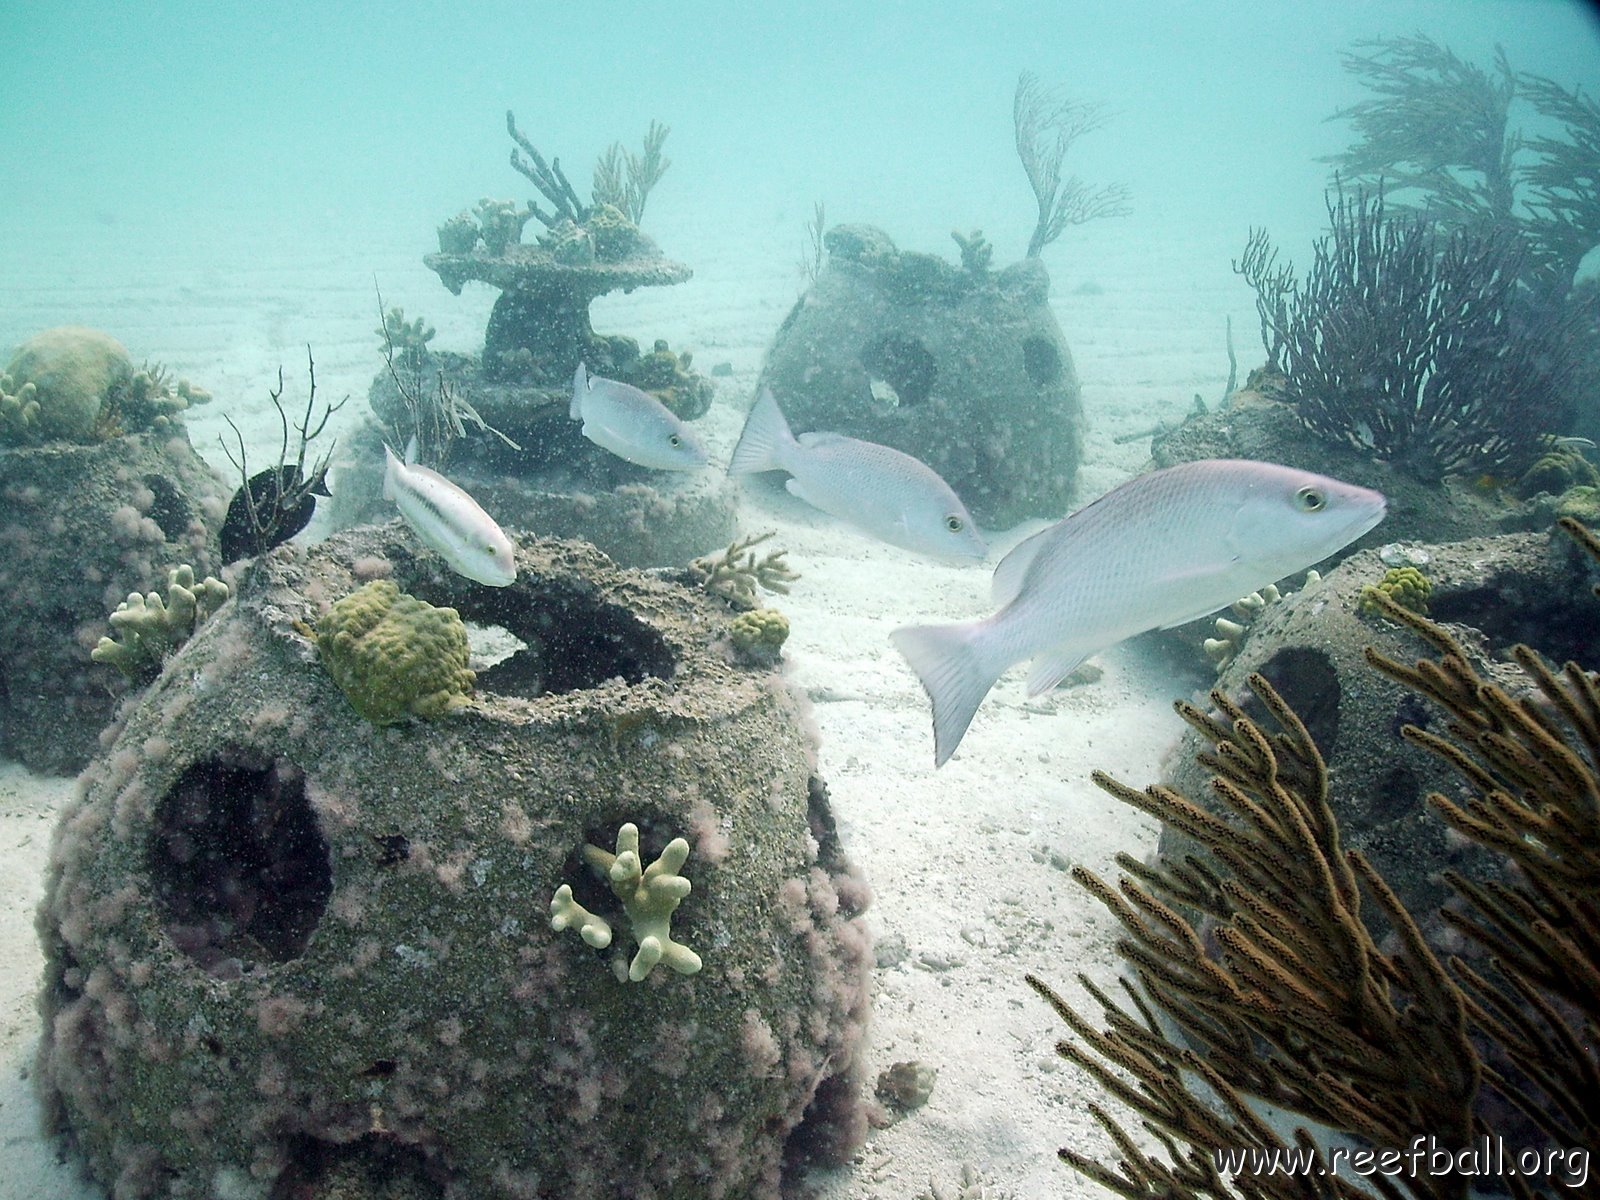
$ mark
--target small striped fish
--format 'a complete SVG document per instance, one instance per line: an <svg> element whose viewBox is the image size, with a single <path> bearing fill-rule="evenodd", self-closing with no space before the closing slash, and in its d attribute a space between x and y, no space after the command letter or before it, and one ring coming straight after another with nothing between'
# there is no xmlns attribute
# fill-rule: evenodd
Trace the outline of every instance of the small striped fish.
<svg viewBox="0 0 1600 1200"><path fill-rule="evenodd" d="M1139 632L1178 625L1208 614L1265 585L1313 565L1360 537L1383 519L1386 501L1378 492L1292 468L1246 460L1203 460L1160 470L1133 479L1017 545L996 568L991 592L1000 609L988 618L956 624L899 628L890 637L919 677L932 702L936 767L953 754L984 697L1007 667L1034 659L1026 690L1036 696L1055 686L1087 657Z"/></svg>
<svg viewBox="0 0 1600 1200"><path fill-rule="evenodd" d="M515 580L516 570L513 545L497 523L462 489L433 470L414 463L415 445L414 438L403 461L386 445L386 466L383 495L396 503L400 513L422 542L441 555L453 571L467 578L495 587L507 586Z"/></svg>
<svg viewBox="0 0 1600 1200"><path fill-rule="evenodd" d="M943 478L919 459L890 447L831 432L793 434L771 391L763 387L749 415L729 467L730 475L783 469L790 474L786 490L805 502L886 542L918 552L954 558L983 559L988 548L962 501Z"/></svg>
<svg viewBox="0 0 1600 1200"><path fill-rule="evenodd" d="M658 400L632 385L590 374L581 362L575 373L569 411L572 420L582 420L583 435L610 452L632 463L660 470L695 470L707 464L707 450L693 431Z"/></svg>

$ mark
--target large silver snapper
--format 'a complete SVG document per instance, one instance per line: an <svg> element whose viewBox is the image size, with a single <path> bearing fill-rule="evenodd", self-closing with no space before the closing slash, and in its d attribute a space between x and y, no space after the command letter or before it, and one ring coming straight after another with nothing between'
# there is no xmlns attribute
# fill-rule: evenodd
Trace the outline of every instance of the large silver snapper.
<svg viewBox="0 0 1600 1200"><path fill-rule="evenodd" d="M729 464L730 475L782 469L790 474L786 490L820 510L852 524L882 541L921 553L956 558L983 559L988 548L962 501L944 479L919 459L886 446L827 431L794 435L769 389L761 389Z"/></svg>
<svg viewBox="0 0 1600 1200"><path fill-rule="evenodd" d="M901 627L890 638L917 673L932 702L936 765L942 765L957 748L977 708L1002 673L1017 661L1035 660L1027 681L1029 696L1046 692L1089 656L1139 632L1182 624L1218 609L1260 587L1319 562L1375 527L1386 512L1381 493L1309 472L1267 463L1242 460L1201 460L1152 472L1127 482L1016 546L995 569L991 596L1000 609L988 618L954 624Z"/></svg>

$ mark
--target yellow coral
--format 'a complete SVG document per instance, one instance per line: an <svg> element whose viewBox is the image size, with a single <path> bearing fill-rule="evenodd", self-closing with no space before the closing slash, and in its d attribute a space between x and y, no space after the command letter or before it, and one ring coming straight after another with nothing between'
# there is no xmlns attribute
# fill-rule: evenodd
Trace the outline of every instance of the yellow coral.
<svg viewBox="0 0 1600 1200"><path fill-rule="evenodd" d="M730 639L736 652L748 660L759 663L768 663L776 661L789 634L789 623L781 612L768 608L757 608L740 614L733 620L730 629Z"/></svg>
<svg viewBox="0 0 1600 1200"><path fill-rule="evenodd" d="M640 232L637 225L612 203L600 203L588 216L583 226L591 237L595 255L601 261L610 262L626 258L638 248L640 241Z"/></svg>
<svg viewBox="0 0 1600 1200"><path fill-rule="evenodd" d="M1371 598L1372 592L1382 592L1404 607L1419 614L1427 615L1427 599L1431 592L1431 583L1415 566L1403 566L1389 569L1377 585L1368 585L1362 589L1361 612L1376 611L1377 605Z"/></svg>
<svg viewBox="0 0 1600 1200"><path fill-rule="evenodd" d="M7 373L0 376L0 440L4 440L8 434L12 440L20 440L33 424L41 408L36 398L37 386L31 381L19 384Z"/></svg>
<svg viewBox="0 0 1600 1200"><path fill-rule="evenodd" d="M184 564L169 571L166 599L159 592L131 593L108 618L115 631L121 635L121 641L102 636L90 655L93 661L114 666L135 684L147 682L160 672L165 655L192 635L199 622L217 610L230 596L228 585L209 575L197 582L192 566Z"/></svg>
<svg viewBox="0 0 1600 1200"><path fill-rule="evenodd" d="M1600 487L1579 485L1570 488L1559 496L1556 503L1556 517L1571 517L1591 526L1600 526Z"/></svg>
<svg viewBox="0 0 1600 1200"><path fill-rule="evenodd" d="M1580 449L1562 444L1559 439L1547 438L1548 448L1517 480L1517 493L1525 499L1542 492L1560 495L1576 487L1600 487L1600 472L1583 454Z"/></svg>
<svg viewBox="0 0 1600 1200"><path fill-rule="evenodd" d="M464 624L455 608L437 607L400 591L391 580L376 580L337 602L317 624L317 644L321 659L356 711L372 723L385 726L413 716L427 718L442 716L466 701L476 679L468 667L469 647Z"/></svg>

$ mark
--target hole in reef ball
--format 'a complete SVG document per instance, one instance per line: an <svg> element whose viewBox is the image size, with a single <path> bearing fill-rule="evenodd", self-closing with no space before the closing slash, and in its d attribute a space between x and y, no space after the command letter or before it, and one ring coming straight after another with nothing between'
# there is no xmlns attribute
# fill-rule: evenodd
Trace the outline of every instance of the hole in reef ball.
<svg viewBox="0 0 1600 1200"><path fill-rule="evenodd" d="M189 529L191 518L191 510L181 491L171 482L161 475L145 474L142 480L155 499L147 515L154 520L169 542L176 542L182 539Z"/></svg>
<svg viewBox="0 0 1600 1200"><path fill-rule="evenodd" d="M1061 376L1062 362L1058 349L1051 340L1038 336L1031 336L1024 339L1021 345L1025 372L1034 385L1043 387L1055 383Z"/></svg>
<svg viewBox="0 0 1600 1200"><path fill-rule="evenodd" d="M1385 825L1406 820L1423 810L1423 784L1416 771L1404 764L1392 768L1384 774L1380 783L1373 793L1373 815L1376 824Z"/></svg>
<svg viewBox="0 0 1600 1200"><path fill-rule="evenodd" d="M883 379L894 389L900 405L917 405L925 402L931 393L938 372L933 355L919 340L886 334L863 348L860 356L862 365L870 376Z"/></svg>
<svg viewBox="0 0 1600 1200"><path fill-rule="evenodd" d="M498 630L509 653L485 665L476 678L478 691L529 698L596 687L616 677L634 685L650 677L671 678L676 670L676 657L661 633L624 607L604 601L590 591L559 579L528 579L507 590L477 585L457 588L447 599L472 627Z"/></svg>
<svg viewBox="0 0 1600 1200"><path fill-rule="evenodd" d="M263 765L243 755L226 753L188 768L158 805L149 853L156 902L165 930L177 946L208 971L226 978L261 961L284 962L301 955L320 920L333 887L328 848L308 799L301 771L284 762Z"/></svg>
<svg viewBox="0 0 1600 1200"><path fill-rule="evenodd" d="M1288 646L1274 654L1259 670L1299 716L1316 745L1327 758L1337 753L1341 711L1342 689L1338 674L1329 656L1320 650L1301 646ZM1253 696L1244 706L1253 719L1263 716Z"/></svg>

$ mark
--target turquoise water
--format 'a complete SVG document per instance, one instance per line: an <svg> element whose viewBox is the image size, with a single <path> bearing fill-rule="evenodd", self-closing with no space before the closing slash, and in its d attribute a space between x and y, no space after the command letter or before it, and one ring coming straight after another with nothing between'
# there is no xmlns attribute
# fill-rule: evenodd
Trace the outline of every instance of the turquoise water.
<svg viewBox="0 0 1600 1200"><path fill-rule="evenodd" d="M476 350L492 298L484 288L451 298L421 262L439 222L485 196L527 198L530 185L507 165L506 112L586 190L590 164L615 139L635 148L652 119L668 123L671 169L651 197L644 228L697 272L693 283L603 299L596 325L669 337L705 367L726 358L735 373L712 416L725 454L767 344L802 285L796 267L814 202L825 202L829 221L879 224L903 246L954 256L950 230L982 227L1003 263L1021 255L1034 222L1033 201L1012 145L1011 104L1019 70L1109 108L1111 121L1073 147L1067 170L1129 188L1131 215L1070 230L1043 255L1055 283L1052 304L1075 354L1094 431L1081 486L1085 499L1141 467L1143 447L1117 448L1110 435L1184 413L1193 394L1219 395L1226 372L1221 326L1231 316L1243 371L1259 360L1252 295L1228 270L1252 226L1264 226L1298 263L1324 221L1325 156L1350 144L1349 126L1328 117L1365 96L1338 59L1359 38L1425 33L1479 64L1501 46L1515 67L1594 94L1600 87L1600 26L1585 5L1546 2L1138 3L732 5L622 2L451 5L31 4L12 0L0 12L0 356L37 330L64 323L93 325L212 389L219 399L189 422L195 446L224 472L222 413L236 414L254 439L273 433L265 395L280 365L293 382L309 343L328 396L355 395L344 416L358 419L377 360L374 289L439 326L437 348ZM20 1157L0 1160L0 1198L33 1195L37 1171L69 1193L34 1130L23 1071L34 1036L29 880L37 878L43 825L23 804L0 852L22 854L0 968L6 1076L0 1112ZM1088 1194L1041 1142L1009 1138L1004 1098L936 1126L944 1153L906 1165L833 1183L830 1197L912 1198L935 1169L948 1188L955 1163L995 1158L1058 1194ZM885 769L852 758L838 769L840 814L863 848L879 848L878 908L885 921L928 900L895 894L895 855L849 800L893 789ZM959 797L969 806L1032 787L1033 752L991 765L1007 747L990 740L991 772ZM1030 1089L1035 1125L1079 1097ZM882 997L885 1038L924 1019ZM951 976L960 1005L977 1012L990 985ZM976 1055L945 1068L981 1081L996 1068ZM876 602L867 579L834 610ZM1020 1024L1052 1037L1047 1014L1029 1008ZM922 714L894 733L926 739ZM1103 834L1057 828L1059 845ZM822 687L853 687L811 667ZM1106 952L1103 943L1042 953Z"/></svg>
<svg viewBox="0 0 1600 1200"><path fill-rule="evenodd" d="M949 230L982 227L1004 262L1025 247L1035 211L1011 143L1010 102L1019 70L1108 108L1114 119L1074 147L1066 168L1092 182L1125 182L1133 200L1132 217L1070 231L1044 258L1064 292L1076 263L1106 249L1138 264L1204 241L1220 275L1252 225L1267 225L1292 257L1323 223L1324 156L1348 144L1347 126L1326 118L1363 95L1337 59L1358 38L1427 32L1478 63L1502 45L1516 67L1575 85L1600 83L1600 37L1585 5L1532 0L1420 3L826 4L741 7L606 1L575 5L6 4L0 18L8 65L0 77L0 139L7 170L0 212L0 346L62 321L112 327L135 351L183 368L215 345L169 306L198 299L212 322L262 297L258 268L323 271L299 308L275 301L280 347L319 343L329 372L364 376L371 361L342 363L322 313L329 288L352 292L326 314L346 312L377 278L388 296L453 332L451 305L419 262L439 221L484 196L522 196L528 184L507 167L503 112L513 109L535 143L586 179L590 162L615 139L635 146L652 118L669 124L672 170L651 200L647 225L668 252L693 263L701 278L673 301L693 306L700 282L736 276L757 285L779 274L789 295L804 224L821 200L831 221L866 221L891 230L902 246L950 251ZM483 305L462 313L461 343L481 328ZM1248 293L1225 278L1241 318L1249 315ZM274 354L263 352L248 385L266 380Z"/></svg>
<svg viewBox="0 0 1600 1200"><path fill-rule="evenodd" d="M1517 67L1573 83L1596 80L1596 28L1582 5L1525 0L1409 3L856 4L735 6L604 1L588 4L111 5L9 3L0 21L8 62L0 86L0 141L8 164L0 263L7 280L39 281L43 256L83 242L105 251L138 232L208 247L247 244L264 230L298 230L308 243L408 223L422 229L486 189L515 193L519 180L495 169L506 154L500 119L506 107L568 164L586 164L614 138L635 139L653 117L671 124L676 175L654 202L654 226L667 232L688 213L710 209L736 229L805 212L814 197L912 240L942 238L951 221L982 222L997 244L1026 233L1029 197L1009 145L1009 100L1019 69L1111 106L1118 120L1074 151L1075 170L1127 181L1142 213L1157 221L1228 220L1240 227L1274 216L1318 215L1322 169L1311 160L1343 144L1343 128L1323 119L1357 94L1336 58L1355 38L1428 32L1476 62L1501 44Z"/></svg>

